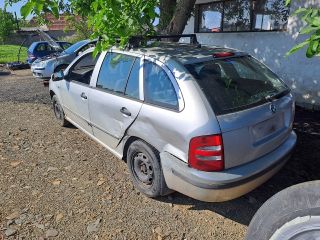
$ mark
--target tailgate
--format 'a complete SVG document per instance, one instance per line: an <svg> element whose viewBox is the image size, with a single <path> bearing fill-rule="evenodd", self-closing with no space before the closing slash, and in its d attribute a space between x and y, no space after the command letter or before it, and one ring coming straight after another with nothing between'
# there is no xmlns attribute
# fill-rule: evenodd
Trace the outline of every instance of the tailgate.
<svg viewBox="0 0 320 240"><path fill-rule="evenodd" d="M217 116L221 128L224 146L225 162L225 168L229 168L245 164L265 155L279 147L287 138L292 130L293 115L293 101L290 94L270 103L269 102L260 106L248 109L243 111ZM271 109L272 104L275 109L275 113Z"/></svg>

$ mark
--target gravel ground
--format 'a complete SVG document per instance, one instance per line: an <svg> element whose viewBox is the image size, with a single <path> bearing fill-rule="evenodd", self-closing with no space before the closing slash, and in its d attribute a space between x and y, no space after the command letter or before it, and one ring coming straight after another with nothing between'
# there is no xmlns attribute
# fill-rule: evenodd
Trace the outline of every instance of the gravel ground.
<svg viewBox="0 0 320 240"><path fill-rule="evenodd" d="M206 203L197 201L177 193L158 199L148 199L135 190L129 179L129 175L125 163L115 157L76 128L62 128L56 123L52 112L47 88L31 77L30 70L15 71L12 75L1 74L0 70L0 239L159 239L243 239L247 226L257 209L273 194L290 185L312 179L320 179L319 162L320 131L315 119L319 115L298 109L296 127L299 137L299 142L295 153L283 170L258 189L238 199L223 203Z"/></svg>

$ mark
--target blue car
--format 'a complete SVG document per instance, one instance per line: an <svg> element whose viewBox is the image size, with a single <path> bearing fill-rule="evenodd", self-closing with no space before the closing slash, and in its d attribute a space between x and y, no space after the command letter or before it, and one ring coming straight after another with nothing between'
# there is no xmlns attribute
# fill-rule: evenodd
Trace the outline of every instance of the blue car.
<svg viewBox="0 0 320 240"><path fill-rule="evenodd" d="M27 52L28 56L27 61L29 64L32 64L36 59L44 57L55 53L59 51L56 50L47 43L49 42L44 41L40 41L38 42L33 42L30 46ZM61 41L56 42L60 45L63 50L64 50L71 46L71 43Z"/></svg>

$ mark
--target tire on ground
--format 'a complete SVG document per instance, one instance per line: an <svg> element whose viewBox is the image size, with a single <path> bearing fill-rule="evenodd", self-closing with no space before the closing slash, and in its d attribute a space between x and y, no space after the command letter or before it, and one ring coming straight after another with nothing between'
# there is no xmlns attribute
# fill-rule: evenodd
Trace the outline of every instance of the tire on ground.
<svg viewBox="0 0 320 240"><path fill-rule="evenodd" d="M248 228L246 239L249 240L267 240L272 239L279 240L277 239L285 240L289 235L296 234L297 230L301 236L305 230L301 230L307 228L314 227L313 223L318 222L317 227L320 227L320 181L311 181L292 186L279 192L264 203L254 216ZM320 229L316 233L309 229L307 234L320 234Z"/></svg>
<svg viewBox="0 0 320 240"><path fill-rule="evenodd" d="M153 198L169 194L173 191L168 188L165 181L161 166L159 152L153 147L141 140L137 140L132 142L128 149L127 154L127 163L130 173L132 181L135 187L141 192L147 196ZM143 182L139 177L137 167L140 162L142 163L141 169L147 164L146 171L150 170L150 165L152 169L150 175L148 171L144 177L150 176L153 179L147 183ZM148 179L145 180L148 181Z"/></svg>
<svg viewBox="0 0 320 240"><path fill-rule="evenodd" d="M59 123L62 127L68 126L71 124L65 119L65 115L61 105L56 95L53 95L52 100L53 109L55 116Z"/></svg>

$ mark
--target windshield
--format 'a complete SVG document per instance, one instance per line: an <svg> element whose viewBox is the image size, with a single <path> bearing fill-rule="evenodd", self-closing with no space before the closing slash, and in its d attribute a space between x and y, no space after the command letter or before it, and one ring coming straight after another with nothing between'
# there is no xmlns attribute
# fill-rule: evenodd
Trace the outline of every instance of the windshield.
<svg viewBox="0 0 320 240"><path fill-rule="evenodd" d="M280 78L264 65L250 56L242 56L238 57L226 58L186 65L186 67L196 80L203 91L216 114L224 114L233 112L248 108L252 106L264 103L273 98L279 97L289 92L288 87L279 79Z"/></svg>
<svg viewBox="0 0 320 240"><path fill-rule="evenodd" d="M70 46L70 47L63 51L63 53L70 54L74 53L76 50L88 43L90 42L87 40L83 40L81 41L80 41Z"/></svg>

